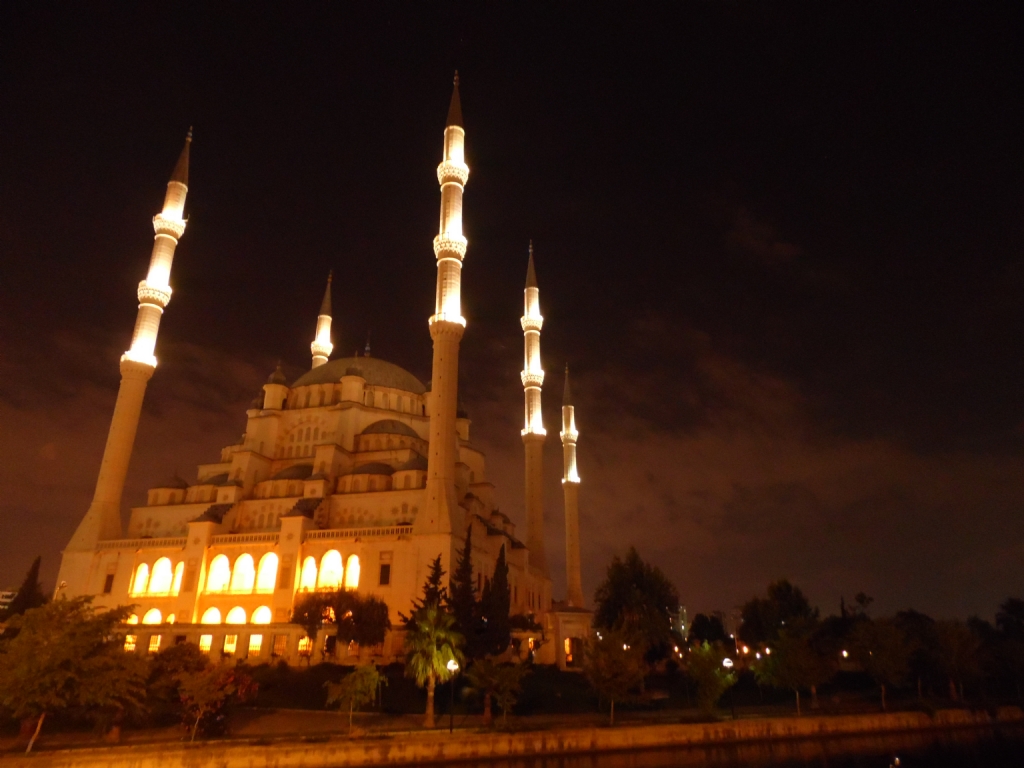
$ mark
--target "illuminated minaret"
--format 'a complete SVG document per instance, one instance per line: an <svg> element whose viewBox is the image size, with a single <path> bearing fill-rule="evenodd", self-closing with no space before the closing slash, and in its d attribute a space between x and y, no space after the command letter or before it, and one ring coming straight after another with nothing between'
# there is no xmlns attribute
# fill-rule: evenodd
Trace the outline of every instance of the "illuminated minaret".
<svg viewBox="0 0 1024 768"><path fill-rule="evenodd" d="M168 184L163 209L153 220L155 237L148 274L138 287L139 309L130 348L120 359L121 381L92 502L66 549L58 584L62 583L66 571L74 567L69 562L67 553L91 551L98 540L115 539L121 536L122 529L120 509L122 494L147 385L157 364L154 352L162 313L170 300L172 292L169 281L175 249L186 227L183 213L188 186L189 155L191 130Z"/></svg>
<svg viewBox="0 0 1024 768"><path fill-rule="evenodd" d="M331 291L332 273L330 271L324 296L318 317L315 338L311 345L312 359L312 369L326 363L333 349L331 341L331 326L332 322Z"/></svg>
<svg viewBox="0 0 1024 768"><path fill-rule="evenodd" d="M458 506L455 485L458 452L456 430L459 345L467 323L461 314L461 270L468 243L462 232L462 198L469 171L464 159L465 132L462 123L457 71L444 133L443 159L436 171L441 193L439 233L434 239L433 246L437 264L436 302L435 312L429 319L433 350L426 508L417 518L418 532L450 533Z"/></svg>
<svg viewBox="0 0 1024 768"><path fill-rule="evenodd" d="M563 480L564 508L566 532L566 555L567 601L571 607L584 607L584 599L582 590L579 533L579 518L578 499L580 480L577 470L576 445L578 434L576 429L569 380L569 371L566 365L562 412L562 430L560 435L563 446Z"/></svg>
<svg viewBox="0 0 1024 768"><path fill-rule="evenodd" d="M520 319L524 334L524 368L521 374L525 399L525 424L522 434L525 451L525 498L527 529L527 545L531 565L546 575L547 567L544 545L543 484L543 445L546 438L546 431L543 424L541 393L544 377L540 353L540 333L543 323L539 302L539 294L534 267L533 248L531 240L524 298L524 316Z"/></svg>

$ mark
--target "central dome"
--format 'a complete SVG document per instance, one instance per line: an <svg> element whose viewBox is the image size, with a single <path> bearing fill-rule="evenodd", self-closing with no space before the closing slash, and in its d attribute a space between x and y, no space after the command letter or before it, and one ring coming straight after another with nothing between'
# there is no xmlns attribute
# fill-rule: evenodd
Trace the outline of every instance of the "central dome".
<svg viewBox="0 0 1024 768"><path fill-rule="evenodd" d="M364 378L369 385L392 388L420 395L426 391L425 385L409 372L398 366L378 358L370 357L348 357L333 360L311 370L304 374L292 384L293 388L303 386L336 383L345 375L358 375Z"/></svg>

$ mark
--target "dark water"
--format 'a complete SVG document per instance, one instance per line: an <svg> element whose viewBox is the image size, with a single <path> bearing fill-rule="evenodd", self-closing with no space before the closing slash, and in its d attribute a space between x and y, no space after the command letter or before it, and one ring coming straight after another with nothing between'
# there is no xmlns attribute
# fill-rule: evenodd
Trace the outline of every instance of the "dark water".
<svg viewBox="0 0 1024 768"><path fill-rule="evenodd" d="M507 760L460 764L492 768L675 768L679 767L734 768L744 767L827 768L890 768L898 757L900 768L990 768L1008 766L1024 768L1024 727L1013 729L962 729L938 732L852 736L835 738L720 745L709 747L671 748L628 752Z"/></svg>

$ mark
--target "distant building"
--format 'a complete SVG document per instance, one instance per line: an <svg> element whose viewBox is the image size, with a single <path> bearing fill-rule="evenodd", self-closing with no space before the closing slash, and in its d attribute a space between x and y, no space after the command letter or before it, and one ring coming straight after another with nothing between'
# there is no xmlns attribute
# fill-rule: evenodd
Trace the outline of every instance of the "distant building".
<svg viewBox="0 0 1024 768"><path fill-rule="evenodd" d="M96 606L135 605L129 647L152 651L185 640L233 658L297 660L334 651L330 630L320 634L324 645L314 649L301 626L290 623L295 600L310 591L348 589L384 599L396 628L421 591L431 561L439 555L448 575L471 527L474 569L483 587L503 547L509 568L512 613L531 616L545 629L537 661L570 665L579 658L578 639L590 632L580 579L575 419L567 382L562 424L568 597L556 607L544 552L542 383L540 305L531 244L524 297L524 364L526 483L526 536L521 540L509 518L497 509L483 454L470 441L470 419L458 408L458 353L466 322L461 313L461 273L468 243L462 233L463 193L470 172L464 158L464 133L457 78L444 131L443 160L436 170L441 193L440 229L432 244L437 263L436 304L428 323L433 344L432 379L426 384L399 366L365 354L331 360L331 279L317 318L310 370L291 382L278 366L245 413L245 431L239 442L222 449L216 461L200 465L193 481L174 476L149 490L146 505L131 509L126 532L122 530L121 499L146 387L156 368L155 346L161 317L171 298L170 275L175 249L186 228L190 135L167 188L163 210L154 219L155 238L149 272L138 288L139 311L131 347L120 360L121 383L91 506L64 551L58 578L59 595L94 595ZM402 654L402 634L397 628L371 656L390 661Z"/></svg>
<svg viewBox="0 0 1024 768"><path fill-rule="evenodd" d="M0 613L6 610L13 601L17 594L17 590L5 590L0 592Z"/></svg>

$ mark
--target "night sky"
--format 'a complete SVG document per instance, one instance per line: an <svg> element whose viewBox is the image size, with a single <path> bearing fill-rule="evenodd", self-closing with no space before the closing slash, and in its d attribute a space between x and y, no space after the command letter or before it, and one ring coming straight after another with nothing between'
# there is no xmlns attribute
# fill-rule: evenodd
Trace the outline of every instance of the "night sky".
<svg viewBox="0 0 1024 768"><path fill-rule="evenodd" d="M164 318L125 497L125 508L176 471L189 478L244 430L244 410L279 358L293 377L305 369L327 271L334 269L335 355L349 355L371 335L373 353L428 379L439 193L435 176L454 68L460 70L468 161L461 394L505 511L522 524L522 296L528 240L534 241L543 313L548 543L557 597L564 594L559 425L562 366L572 367L579 425L584 588L591 595L611 557L631 544L669 573L689 610L730 610L780 576L796 581L826 613L860 590L874 596L876 614L911 606L942 616L991 615L1002 598L1024 594L1024 298L1021 18L1008 8L922 4L699 2L651 7L572 2L475 4L327 4L2 4L0 22L0 588L16 586L37 553L50 589L62 548L89 504L136 309L135 288L147 271L154 216L189 125L195 127L185 233L172 270L174 297Z"/></svg>

